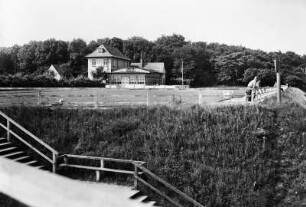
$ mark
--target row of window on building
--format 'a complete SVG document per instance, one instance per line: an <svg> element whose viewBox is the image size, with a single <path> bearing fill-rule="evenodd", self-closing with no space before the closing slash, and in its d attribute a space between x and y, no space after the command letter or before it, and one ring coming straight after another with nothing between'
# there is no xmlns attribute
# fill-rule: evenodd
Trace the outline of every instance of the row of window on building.
<svg viewBox="0 0 306 207"><path fill-rule="evenodd" d="M156 85L161 84L161 79L159 76L148 74L147 75L143 74L136 75L122 74L111 74L109 78L109 83L112 84L123 84L121 85L128 84L138 84L145 85L143 84L150 85Z"/></svg>

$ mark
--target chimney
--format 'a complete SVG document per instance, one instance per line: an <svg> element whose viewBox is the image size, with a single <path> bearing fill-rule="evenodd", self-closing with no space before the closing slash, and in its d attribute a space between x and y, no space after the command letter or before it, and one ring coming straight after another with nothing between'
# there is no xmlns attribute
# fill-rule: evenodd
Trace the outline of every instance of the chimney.
<svg viewBox="0 0 306 207"><path fill-rule="evenodd" d="M143 50L141 51L140 62L140 67L143 68L144 67L143 54Z"/></svg>

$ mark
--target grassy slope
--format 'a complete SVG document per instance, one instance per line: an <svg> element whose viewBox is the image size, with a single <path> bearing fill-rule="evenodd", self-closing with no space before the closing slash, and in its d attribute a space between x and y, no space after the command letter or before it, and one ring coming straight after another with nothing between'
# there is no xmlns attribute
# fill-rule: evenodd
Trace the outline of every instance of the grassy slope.
<svg viewBox="0 0 306 207"><path fill-rule="evenodd" d="M62 153L70 153L142 160L147 162L147 167L202 203L211 206L286 206L296 204L301 204L305 192L303 183L304 161L305 152L304 148L306 125L306 110L296 104L286 104L272 108L257 106L237 106L217 108L206 108L194 107L182 110L164 107L144 108L119 108L111 110L98 111L90 110L67 110L60 109L52 110L41 108L7 108L3 110L39 137L48 142ZM258 132L264 130L267 139L262 139Z"/></svg>

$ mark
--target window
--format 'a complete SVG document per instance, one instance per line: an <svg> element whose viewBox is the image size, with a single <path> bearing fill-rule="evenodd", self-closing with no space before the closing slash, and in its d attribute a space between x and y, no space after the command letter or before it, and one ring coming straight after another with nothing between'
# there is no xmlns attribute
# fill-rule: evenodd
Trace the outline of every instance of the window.
<svg viewBox="0 0 306 207"><path fill-rule="evenodd" d="M104 53L105 51L105 49L103 48L98 48L98 53Z"/></svg>
<svg viewBox="0 0 306 207"><path fill-rule="evenodd" d="M92 59L92 67L96 67L96 59Z"/></svg>

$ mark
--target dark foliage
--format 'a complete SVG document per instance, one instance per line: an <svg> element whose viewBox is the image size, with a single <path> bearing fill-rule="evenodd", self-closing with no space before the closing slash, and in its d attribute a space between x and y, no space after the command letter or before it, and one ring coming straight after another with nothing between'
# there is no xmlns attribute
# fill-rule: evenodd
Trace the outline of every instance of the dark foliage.
<svg viewBox="0 0 306 207"><path fill-rule="evenodd" d="M48 67L52 64L64 64L68 67L67 71L74 77L81 75L86 75L87 69L87 61L85 56L97 48L101 43L116 48L121 51L134 62L139 62L142 54L144 62L164 62L167 75L166 80L168 84L174 84L181 83L182 61L184 59L184 78L186 83L196 87L218 85L246 85L248 80L255 74L249 71L254 71L263 77L262 81L263 85L272 85L275 80L275 76L273 59L277 57L280 59L280 67L282 75L282 84L288 83L304 89L306 84L306 76L304 72L306 65L306 56L301 56L293 52L289 51L285 53L277 52L266 52L259 50L254 50L239 46L233 46L215 43L197 42L188 42L182 35L176 34L166 36L164 35L151 42L141 37L134 36L125 40L120 39L115 37L111 38L103 38L96 41L91 41L88 45L83 39L74 39L70 42L66 42L59 40L51 39L43 41L32 41L22 46L15 46L4 48L0 48L0 74L4 75L20 73L31 74L41 67Z"/></svg>
<svg viewBox="0 0 306 207"><path fill-rule="evenodd" d="M0 87L105 87L105 85L102 81L102 79L96 79L92 81L87 78L88 77L80 76L76 78L68 79L62 79L59 81L55 80L54 78L42 75L35 76L27 75L22 76L20 75L7 75L9 76L0 75Z"/></svg>

